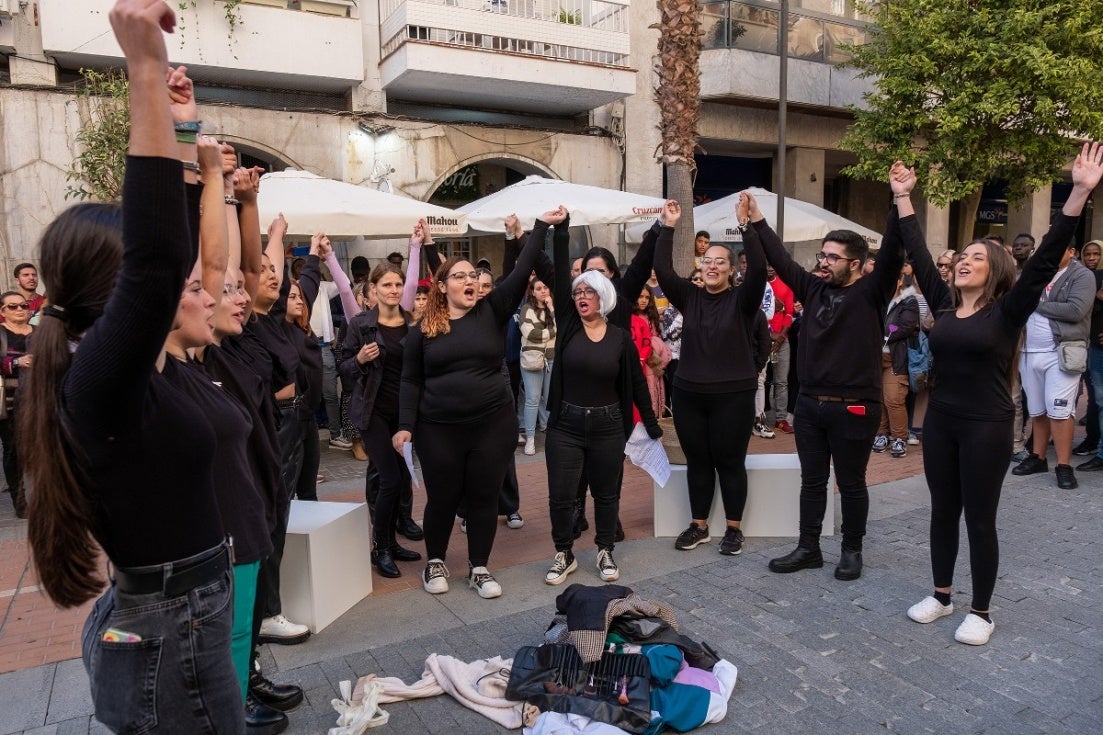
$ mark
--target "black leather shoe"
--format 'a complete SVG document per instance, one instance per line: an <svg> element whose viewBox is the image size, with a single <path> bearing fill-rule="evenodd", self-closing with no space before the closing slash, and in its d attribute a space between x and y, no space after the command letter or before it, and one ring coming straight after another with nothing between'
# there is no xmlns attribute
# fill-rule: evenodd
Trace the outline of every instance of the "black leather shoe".
<svg viewBox="0 0 1103 735"><path fill-rule="evenodd" d="M1033 453L1011 470L1012 474L1018 476L1022 476L1040 473L1048 472L1048 465L1047 460Z"/></svg>
<svg viewBox="0 0 1103 735"><path fill-rule="evenodd" d="M250 694L246 699L245 706L245 721L249 735L275 735L287 729L289 725L288 717L282 712L273 709L261 703Z"/></svg>
<svg viewBox="0 0 1103 735"><path fill-rule="evenodd" d="M1073 469L1070 465L1059 464L1055 466L1055 471L1058 483L1058 487L1062 489L1076 489L1078 486L1078 482L1075 477Z"/></svg>
<svg viewBox="0 0 1103 735"><path fill-rule="evenodd" d="M390 549L372 550L370 556L372 565L376 567L380 575L387 578L396 578L401 577L401 572L397 566L393 557Z"/></svg>
<svg viewBox="0 0 1103 735"><path fill-rule="evenodd" d="M1079 464L1075 469L1079 471L1096 471L1103 470L1103 458L1096 456L1083 463Z"/></svg>
<svg viewBox="0 0 1103 735"><path fill-rule="evenodd" d="M418 552L413 550L404 548L396 543L390 550L391 555L394 560L407 562L414 561L419 561L422 559L422 555Z"/></svg>
<svg viewBox="0 0 1103 735"><path fill-rule="evenodd" d="M303 701L304 695L301 687L291 684L277 684L267 679L259 672L255 670L251 673L249 680L249 696L268 708L282 712L288 712L293 711L299 707Z"/></svg>
<svg viewBox="0 0 1103 735"><path fill-rule="evenodd" d="M771 560L768 565L770 570L776 573L792 573L803 569L818 568L823 567L823 559L820 550L798 546L794 551L784 556Z"/></svg>
<svg viewBox="0 0 1103 735"><path fill-rule="evenodd" d="M858 579L861 575L863 565L861 552L844 549L841 552L840 559L834 573L835 579L846 581L850 581Z"/></svg>
<svg viewBox="0 0 1103 735"><path fill-rule="evenodd" d="M398 520L396 528L397 532L409 540L414 541L421 541L424 537L424 532L422 528L410 518L402 518Z"/></svg>

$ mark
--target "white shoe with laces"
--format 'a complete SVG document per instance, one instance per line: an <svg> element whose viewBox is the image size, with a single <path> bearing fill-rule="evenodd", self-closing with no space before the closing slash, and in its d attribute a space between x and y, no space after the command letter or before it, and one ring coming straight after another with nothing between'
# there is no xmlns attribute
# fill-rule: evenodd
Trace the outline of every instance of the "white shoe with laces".
<svg viewBox="0 0 1103 735"><path fill-rule="evenodd" d="M987 644L994 630L994 624L971 612L965 618L956 631L954 637L956 641L970 645L978 646Z"/></svg>
<svg viewBox="0 0 1103 735"><path fill-rule="evenodd" d="M492 599L502 596L502 590L501 586L489 572L485 566L479 566L470 568L468 581L470 586L475 589L482 598L487 599Z"/></svg>
<svg viewBox="0 0 1103 735"><path fill-rule="evenodd" d="M447 579L450 574L443 560L435 558L429 560L423 572L422 579L424 589L431 594L442 594L449 591L449 585Z"/></svg>
<svg viewBox="0 0 1103 735"><path fill-rule="evenodd" d="M257 640L262 643L274 643L288 645L300 643L310 636L310 630L307 625L292 623L282 613L262 620Z"/></svg>
<svg viewBox="0 0 1103 735"><path fill-rule="evenodd" d="M555 556L552 564L545 576L545 583L551 585L557 585L565 581L568 575L577 569L577 562L573 555L570 551L558 551Z"/></svg>
<svg viewBox="0 0 1103 735"><path fill-rule="evenodd" d="M948 605L944 605L931 595L907 609L907 614L910 619L916 622L924 624L930 623L941 618L952 614L954 609L952 602Z"/></svg>
<svg viewBox="0 0 1103 735"><path fill-rule="evenodd" d="M528 456L532 456L536 454L535 441L534 437L528 437L525 442L523 453Z"/></svg>
<svg viewBox="0 0 1103 735"><path fill-rule="evenodd" d="M597 559L597 566L600 578L605 582L610 582L618 580L620 575L618 566L612 556L612 549L603 549L598 550Z"/></svg>

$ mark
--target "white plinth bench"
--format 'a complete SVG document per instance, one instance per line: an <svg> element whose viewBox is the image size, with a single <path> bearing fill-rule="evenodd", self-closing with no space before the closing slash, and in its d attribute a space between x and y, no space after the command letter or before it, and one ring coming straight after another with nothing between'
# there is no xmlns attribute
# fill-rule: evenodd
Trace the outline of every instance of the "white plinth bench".
<svg viewBox="0 0 1103 735"><path fill-rule="evenodd" d="M281 601L284 615L295 622L307 625L316 634L373 591L370 560L371 530L368 506L363 503L324 502L292 500L285 549L280 571Z"/></svg>
<svg viewBox="0 0 1103 735"><path fill-rule="evenodd" d="M800 466L797 454L755 454L747 456L748 494L741 526L745 537L795 537L799 535ZM665 486L653 485L653 527L655 537L675 537L687 527L691 519L685 465L671 465L671 476ZM727 525L718 480L708 522L711 536L722 536ZM833 473L828 482L828 499L823 525L822 536L834 535Z"/></svg>

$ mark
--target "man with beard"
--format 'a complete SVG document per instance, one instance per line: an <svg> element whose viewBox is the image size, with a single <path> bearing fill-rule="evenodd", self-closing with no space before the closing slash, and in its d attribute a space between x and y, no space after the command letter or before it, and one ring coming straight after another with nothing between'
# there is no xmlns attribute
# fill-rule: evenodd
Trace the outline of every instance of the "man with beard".
<svg viewBox="0 0 1103 735"><path fill-rule="evenodd" d="M800 387L794 415L796 445L801 465L800 534L797 549L768 563L772 572L785 573L824 566L819 541L828 495L829 468L833 462L841 497L843 546L834 577L843 581L860 578L862 567L862 544L870 502L865 477L872 442L880 421L882 369L883 320L903 264L901 245L897 238L885 238L873 273L862 278L863 265L869 254L868 243L855 232L840 229L827 234L816 257L818 268L810 274L795 262L757 211L751 211L751 225L760 231L768 263L804 306L803 324L796 359Z"/></svg>

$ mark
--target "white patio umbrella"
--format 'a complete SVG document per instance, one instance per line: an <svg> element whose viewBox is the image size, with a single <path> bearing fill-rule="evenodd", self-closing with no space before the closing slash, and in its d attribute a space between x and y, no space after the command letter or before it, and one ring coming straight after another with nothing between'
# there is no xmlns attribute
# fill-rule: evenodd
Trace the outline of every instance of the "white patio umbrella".
<svg viewBox="0 0 1103 735"><path fill-rule="evenodd" d="M523 180L458 208L455 212L467 215L467 223L473 231L502 233L504 218L515 213L524 227L528 228L537 217L561 204L568 208L571 226L610 224L646 220L650 222L658 215L664 203L663 198L647 196L531 175Z"/></svg>
<svg viewBox="0 0 1103 735"><path fill-rule="evenodd" d="M371 188L325 178L305 171L291 169L286 171L265 174L262 178L258 204L261 222L264 226L283 211L291 234L304 235L323 232L330 236L345 237L361 236L374 239L408 237L419 219L425 217L434 235L457 235L466 232L465 218L449 209L410 198L381 192Z"/></svg>
<svg viewBox="0 0 1103 735"><path fill-rule="evenodd" d="M881 240L881 234L813 204L786 196L784 213L785 221L785 233L779 233L783 242L791 243L821 240L829 231L842 229L856 232L866 240L873 249L879 248ZM738 193L693 208L695 230L707 230L713 240L720 242L739 242L742 238L737 228L736 207ZM747 190L754 195L768 223L773 227L776 221L776 194L758 187L752 187ZM639 242L650 224L632 225L625 232L629 242Z"/></svg>

